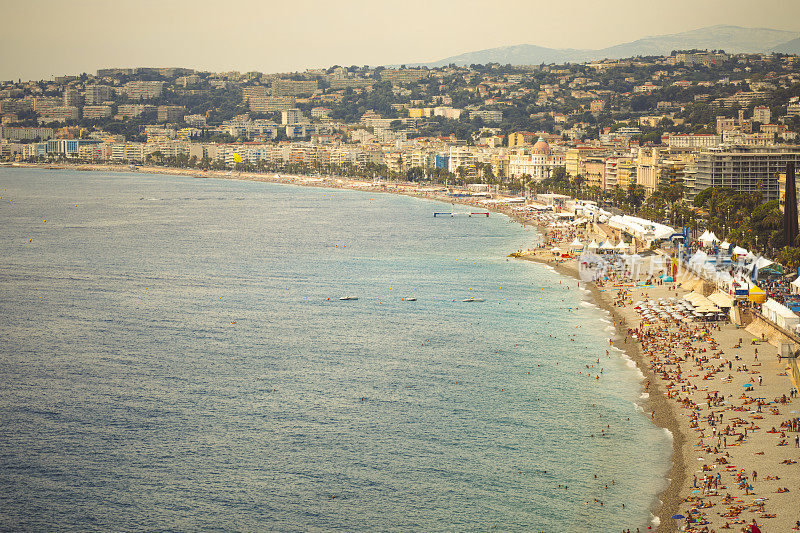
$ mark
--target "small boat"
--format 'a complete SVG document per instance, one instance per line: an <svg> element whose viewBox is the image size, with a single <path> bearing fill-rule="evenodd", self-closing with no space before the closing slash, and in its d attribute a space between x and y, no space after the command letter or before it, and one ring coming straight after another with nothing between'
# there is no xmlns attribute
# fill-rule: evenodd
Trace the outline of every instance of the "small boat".
<svg viewBox="0 0 800 533"><path fill-rule="evenodd" d="M462 300L462 302L484 302L485 300L486 299L478 298L473 298L472 297Z"/></svg>
<svg viewBox="0 0 800 533"><path fill-rule="evenodd" d="M340 297L339 300L344 301L358 300L358 297L350 296L346 296L344 297Z"/></svg>
<svg viewBox="0 0 800 533"><path fill-rule="evenodd" d="M414 301L418 300L414 297L408 297L406 298L402 298L403 301Z"/></svg>

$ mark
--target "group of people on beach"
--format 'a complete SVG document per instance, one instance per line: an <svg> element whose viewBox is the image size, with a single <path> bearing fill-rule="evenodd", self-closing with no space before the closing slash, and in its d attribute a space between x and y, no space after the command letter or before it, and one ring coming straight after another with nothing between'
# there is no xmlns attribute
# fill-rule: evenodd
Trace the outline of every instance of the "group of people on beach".
<svg viewBox="0 0 800 533"><path fill-rule="evenodd" d="M637 342L650 370L660 383L665 397L681 409L695 440L694 449L701 463L698 473L692 475L691 491L683 500L686 510L682 529L686 531L714 533L714 518L725 520L718 526L722 531L739 526L748 533L759 528L756 518L744 519L745 514L756 514L761 521L775 518L776 514L767 509L769 498L762 494L757 470L743 470L742 448L747 447L755 436L767 433L760 426L765 417L779 416L782 408L791 402L792 393L774 396L769 400L761 390L766 370L758 359L758 346L765 350L763 339L756 338L749 344L728 335L730 347L714 337L724 330L721 324L694 324L671 320L651 322L643 318L639 324L632 324L625 331L626 336ZM779 424L781 430L774 430L775 446L787 446L787 431L797 431L799 419L792 419ZM771 474L762 479L771 484L780 479L777 460ZM630 298L623 295L614 301L619 307L631 306ZM741 383L742 394L736 396L729 391L733 383ZM782 485L772 490L774 494L783 494L791 490ZM750 452L757 456L766 453L758 450ZM795 438L800 444L800 434Z"/></svg>

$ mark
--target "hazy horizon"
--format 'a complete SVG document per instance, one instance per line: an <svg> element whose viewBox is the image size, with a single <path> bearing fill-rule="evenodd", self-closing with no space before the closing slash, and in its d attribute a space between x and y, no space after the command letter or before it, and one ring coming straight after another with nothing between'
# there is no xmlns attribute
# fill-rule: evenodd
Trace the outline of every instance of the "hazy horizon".
<svg viewBox="0 0 800 533"><path fill-rule="evenodd" d="M506 0L490 6L476 0L411 0L400 5L354 0L338 4L305 0L287 3L234 0L225 4L176 0L166 3L149 0L118 2L79 0L67 2L44 0L33 3L5 3L7 30L0 35L0 47L7 52L0 67L0 80L18 79L37 80L65 74L93 73L99 68L148 66L193 68L197 70L283 72L339 65L384 65L435 61L462 53L509 45L530 44L553 48L598 49L654 35L677 33L717 25L799 31L800 3L790 5L778 0L767 0L757 7L743 0L675 0L667 11L654 15L632 0L554 2Z"/></svg>

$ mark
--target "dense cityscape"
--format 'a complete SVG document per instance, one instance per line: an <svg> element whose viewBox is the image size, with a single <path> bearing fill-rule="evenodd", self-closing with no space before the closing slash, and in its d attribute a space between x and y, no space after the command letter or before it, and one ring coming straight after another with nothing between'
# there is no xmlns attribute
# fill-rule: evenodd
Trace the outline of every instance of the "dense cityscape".
<svg viewBox="0 0 800 533"><path fill-rule="evenodd" d="M657 15L635 2L509 2L471 7L468 2L227 2L43 2L6 6L5 50L25 43L0 66L0 381L1 531L269 530L274 531L646 531L698 533L800 531L796 491L800 481L800 219L797 188L800 150L800 3L677 0Z"/></svg>
<svg viewBox="0 0 800 533"><path fill-rule="evenodd" d="M329 175L462 185L481 182L515 194L547 191L565 193L696 229L704 224L744 245L756 246L758 236L742 212L739 228L703 211L685 209L680 198L690 203L708 187L727 188L728 205L715 210L731 217L743 203L735 195L749 195L748 205L781 201L787 161L800 161L797 137L800 127L800 63L797 56L778 54L726 54L721 51L689 50L662 57L643 57L578 64L517 66L495 64L433 68L341 67L282 74L197 72L187 68L111 68L77 76L62 76L50 81L4 82L0 91L2 158L34 162L69 161ZM762 230L761 243L771 249L770 236Z"/></svg>

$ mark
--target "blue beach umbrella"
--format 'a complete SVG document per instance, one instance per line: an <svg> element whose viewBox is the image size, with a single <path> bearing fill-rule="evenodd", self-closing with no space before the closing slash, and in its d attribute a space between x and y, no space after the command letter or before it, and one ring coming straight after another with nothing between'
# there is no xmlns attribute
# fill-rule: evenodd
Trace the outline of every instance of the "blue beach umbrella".
<svg viewBox="0 0 800 533"><path fill-rule="evenodd" d="M679 514L677 514L672 516L673 519L684 519L685 517L686 516Z"/></svg>

